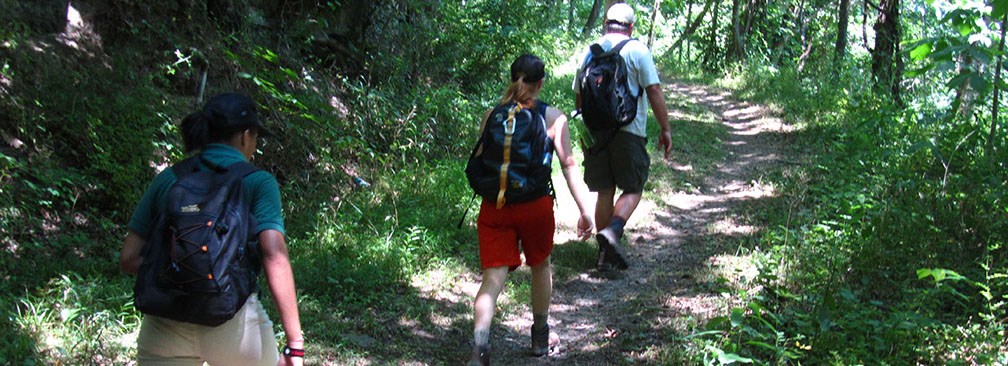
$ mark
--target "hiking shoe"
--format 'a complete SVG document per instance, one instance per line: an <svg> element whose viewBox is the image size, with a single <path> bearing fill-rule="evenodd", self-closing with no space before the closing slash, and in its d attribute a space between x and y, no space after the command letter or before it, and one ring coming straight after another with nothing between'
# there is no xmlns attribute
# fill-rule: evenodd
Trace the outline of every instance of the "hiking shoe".
<svg viewBox="0 0 1008 366"><path fill-rule="evenodd" d="M470 359L467 364L467 366L490 366L489 347L488 343L487 345L477 346L474 345L472 348L472 353Z"/></svg>
<svg viewBox="0 0 1008 366"><path fill-rule="evenodd" d="M559 336L555 333L551 332L548 325L540 329L536 330L536 327L532 327L531 332L532 353L536 357L540 357L548 354L551 350L555 350L559 343Z"/></svg>
<svg viewBox="0 0 1008 366"><path fill-rule="evenodd" d="M601 272L606 272L611 270L611 265L607 260L608 254L611 250L609 248L610 246L606 242L599 240L598 243L599 247L599 251L597 261L597 270Z"/></svg>
<svg viewBox="0 0 1008 366"><path fill-rule="evenodd" d="M596 238L601 250L603 248L604 255L600 255L600 263L603 262L607 263L609 268L614 268L623 270L628 268L628 263L624 252L620 245L620 237L611 229L607 227L597 233ZM598 270L602 271L604 266L601 263Z"/></svg>

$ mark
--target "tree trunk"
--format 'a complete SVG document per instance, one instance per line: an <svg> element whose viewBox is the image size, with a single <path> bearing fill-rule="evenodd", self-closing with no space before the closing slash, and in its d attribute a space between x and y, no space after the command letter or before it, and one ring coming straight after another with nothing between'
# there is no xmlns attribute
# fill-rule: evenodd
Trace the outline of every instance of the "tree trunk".
<svg viewBox="0 0 1008 366"><path fill-rule="evenodd" d="M689 23L689 19L692 18L692 0L688 0L690 1L686 1L686 25L690 24ZM682 64L682 52L684 51L689 55L689 43L686 43L685 49L681 48L678 49L679 57L679 64ZM676 40L676 47L679 41L681 41L684 36L685 38L685 32L683 32L682 36ZM674 45L671 49L675 49Z"/></svg>
<svg viewBox="0 0 1008 366"><path fill-rule="evenodd" d="M781 65L783 61L782 60L785 54L784 50L791 38L792 32L774 32L773 40L771 48L773 49L773 56L772 65ZM773 6L779 6L783 14L777 24L771 25L776 27L778 29L793 29L795 26L792 21L795 12L791 11L792 5L791 0L784 2L775 2Z"/></svg>
<svg viewBox="0 0 1008 366"><path fill-rule="evenodd" d="M713 10L712 21L710 25L710 29L707 47L703 52L704 56L704 60L703 62L704 66L711 70L716 69L718 65L716 64L717 60L722 59L719 56L718 36L719 22L720 1L716 0L712 0L714 4Z"/></svg>
<svg viewBox="0 0 1008 366"><path fill-rule="evenodd" d="M879 17L873 28L876 34L875 46L872 50L872 70L875 81L875 86L880 90L889 93L896 105L903 105L900 87L904 63L900 54L901 33L899 21L899 0L881 0L879 7Z"/></svg>
<svg viewBox="0 0 1008 366"><path fill-rule="evenodd" d="M993 156L994 142L997 137L997 133L999 121L999 114L1001 73L1003 66L1003 56L1005 47L1006 25L1008 22L1008 12L1002 17L1001 24L1001 36L998 48L999 52L995 64L995 73L993 85L992 116L991 125L985 149L987 153L985 156L989 158Z"/></svg>
<svg viewBox="0 0 1008 366"><path fill-rule="evenodd" d="M680 46L683 41L694 33L702 22L707 13L710 11L713 5L719 1L717 0L708 0L705 6L693 21L688 24L686 28L669 50L673 50ZM690 4L690 11L692 11L692 1ZM687 21L690 19L687 16Z"/></svg>
<svg viewBox="0 0 1008 366"><path fill-rule="evenodd" d="M744 38L748 38L752 33L752 28L754 25L755 17L757 16L757 12L761 6L761 0L750 0L748 3L744 12L745 16L745 21L741 28L740 34L742 34Z"/></svg>
<svg viewBox="0 0 1008 366"><path fill-rule="evenodd" d="M863 1L862 6L862 13L861 11L862 17L861 27L862 33L862 47L870 52L871 52L871 47L868 42L867 31L867 25L868 19L867 21L868 11L868 1Z"/></svg>
<svg viewBox="0 0 1008 366"><path fill-rule="evenodd" d="M602 0L594 0L593 5L588 18L582 31L582 36L587 36L592 29L594 29L595 25L598 20L601 10L602 4Z"/></svg>
<svg viewBox="0 0 1008 366"><path fill-rule="evenodd" d="M847 41L849 14L850 0L838 0L838 7L837 34L835 45L834 61L836 65L839 65L845 57L847 45Z"/></svg>
<svg viewBox="0 0 1008 366"><path fill-rule="evenodd" d="M568 32L574 33L575 29L575 16L574 18L576 0L568 0L569 5L568 10Z"/></svg>
<svg viewBox="0 0 1008 366"><path fill-rule="evenodd" d="M803 71L804 67L804 63L807 56L811 51L811 42L812 42L806 34L807 24L805 17L806 11L806 0L801 0L798 5L797 25L799 32L799 37L803 53L799 56L796 68L799 73Z"/></svg>
<svg viewBox="0 0 1008 366"><path fill-rule="evenodd" d="M744 51L742 41L740 17L741 0L733 0L732 5L732 31L731 44L733 56L731 61L744 61Z"/></svg>
<svg viewBox="0 0 1008 366"><path fill-rule="evenodd" d="M648 49L652 48L653 42L653 32L655 25L656 16L660 8L661 4L661 0L655 0L654 4L652 8L652 12L650 20L650 28L648 32Z"/></svg>

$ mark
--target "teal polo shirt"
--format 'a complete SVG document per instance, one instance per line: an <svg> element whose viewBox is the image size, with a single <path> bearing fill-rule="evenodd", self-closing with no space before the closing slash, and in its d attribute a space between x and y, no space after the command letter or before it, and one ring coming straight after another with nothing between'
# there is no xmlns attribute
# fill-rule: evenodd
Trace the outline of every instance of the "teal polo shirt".
<svg viewBox="0 0 1008 366"><path fill-rule="evenodd" d="M252 213L257 221L256 233L271 229L285 234L279 187L277 180L273 175L265 171L260 170L245 177L242 182L246 201L250 203ZM137 205L129 222L128 227L146 240L159 214L166 210L169 190L177 180L173 169L166 169L155 177ZM227 166L233 163L246 160L243 154L233 147L223 144L209 144L202 152L203 156L212 163L221 166Z"/></svg>

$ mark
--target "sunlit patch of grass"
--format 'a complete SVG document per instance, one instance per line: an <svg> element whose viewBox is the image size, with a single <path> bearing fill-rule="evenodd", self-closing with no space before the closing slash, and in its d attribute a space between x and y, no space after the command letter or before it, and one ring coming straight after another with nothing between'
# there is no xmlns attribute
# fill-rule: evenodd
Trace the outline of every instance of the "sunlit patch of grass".
<svg viewBox="0 0 1008 366"><path fill-rule="evenodd" d="M554 248L551 258L553 266L554 283L568 279L586 272L586 271L594 268L597 258L598 248L593 238L586 241L571 241L564 243L557 243Z"/></svg>
<svg viewBox="0 0 1008 366"><path fill-rule="evenodd" d="M715 168L717 163L723 161L726 155L721 143L728 137L728 130L713 113L687 96L667 93L668 97L667 104L672 117L668 122L672 133L672 149L670 157L666 162L662 152L657 145L657 136L661 135L658 125L649 114L648 134L649 152L652 158L651 172L646 191L675 189L688 191L703 185L703 179Z"/></svg>
<svg viewBox="0 0 1008 366"><path fill-rule="evenodd" d="M740 255L722 254L708 258L706 262L706 274L709 280L713 280L722 284L735 292L750 289L751 281L757 276L758 272L756 261L753 255Z"/></svg>
<svg viewBox="0 0 1008 366"><path fill-rule="evenodd" d="M1008 365L1008 342L1006 342L1006 328L1002 325L987 325L971 322L961 325L942 325L930 329L931 335L927 344L923 345L932 354L937 355L936 364L961 364Z"/></svg>
<svg viewBox="0 0 1008 366"><path fill-rule="evenodd" d="M51 362L70 364L124 364L131 360L140 318L132 305L132 283L121 278L87 277L71 273L53 279L41 288L20 298L11 319L22 331L35 339L35 351Z"/></svg>

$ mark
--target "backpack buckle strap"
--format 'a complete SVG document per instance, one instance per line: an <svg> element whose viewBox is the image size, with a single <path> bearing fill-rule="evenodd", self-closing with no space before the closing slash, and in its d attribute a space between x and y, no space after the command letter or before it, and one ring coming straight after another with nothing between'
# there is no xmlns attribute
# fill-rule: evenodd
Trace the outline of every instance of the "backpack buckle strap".
<svg viewBox="0 0 1008 366"><path fill-rule="evenodd" d="M503 152L503 161L500 170L500 176L498 196L496 205L498 209L502 208L506 202L505 194L507 187L508 168L510 163L511 151L511 145L516 123L515 115L521 111L521 107L517 105L510 109L509 108L508 117L504 122L504 126L505 138Z"/></svg>
<svg viewBox="0 0 1008 366"><path fill-rule="evenodd" d="M508 113L508 117L502 122L504 129L505 134L509 136L513 134L515 130L516 124L516 119L515 117L522 109L520 105L517 105L510 109Z"/></svg>

